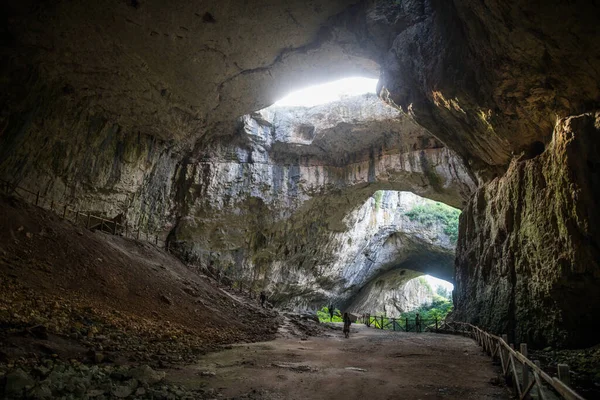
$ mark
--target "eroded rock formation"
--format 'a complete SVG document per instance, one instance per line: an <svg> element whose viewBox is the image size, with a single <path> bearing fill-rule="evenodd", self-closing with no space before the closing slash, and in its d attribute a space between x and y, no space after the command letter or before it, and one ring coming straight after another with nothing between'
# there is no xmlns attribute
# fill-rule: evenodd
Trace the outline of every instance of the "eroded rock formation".
<svg viewBox="0 0 600 400"><path fill-rule="evenodd" d="M200 154L179 172L178 195L181 216L169 239L172 247L184 258L198 265L210 265L223 271L233 279L258 288L268 286L276 303L296 307L318 306L336 295L339 302L345 301L370 280L392 267L430 271L445 279L452 279L452 247L447 238L438 237L439 229L434 229L434 238L425 237L421 227L411 229L402 213L417 202L418 196L381 191L377 206L371 196L378 189L408 190L460 206L474 187L474 183L458 159L404 115L369 94L311 108L271 109L243 118L237 138L220 141ZM420 260L423 265L411 266L410 259ZM365 141L370 144L365 150L357 151Z"/></svg>
<svg viewBox="0 0 600 400"><path fill-rule="evenodd" d="M430 304L433 300L433 292L430 286L424 283L419 279L412 279L406 281L407 277L406 274L399 275L399 271L393 271L382 276L378 279L371 281L356 297L348 308L353 312L361 314L381 315L385 315L392 318L400 317L405 312L414 310L425 304ZM414 276L418 275L413 272Z"/></svg>
<svg viewBox="0 0 600 400"><path fill-rule="evenodd" d="M591 345L598 341L593 328L600 313L600 293L597 286L600 276L600 231L598 220L600 173L600 113L596 112L562 119L557 123L552 140L544 153L532 159L512 162L505 176L494 180L480 188L464 211L461 220L461 234L457 250L455 298L458 319L466 319L485 326L497 332L508 332L516 341L537 344L551 343L564 346Z"/></svg>

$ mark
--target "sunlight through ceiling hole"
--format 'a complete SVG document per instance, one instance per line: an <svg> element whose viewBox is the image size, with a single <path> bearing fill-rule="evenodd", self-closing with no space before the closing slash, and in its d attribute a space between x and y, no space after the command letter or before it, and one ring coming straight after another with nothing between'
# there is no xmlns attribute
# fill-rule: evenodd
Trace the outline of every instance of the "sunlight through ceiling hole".
<svg viewBox="0 0 600 400"><path fill-rule="evenodd" d="M425 280L427 281L434 291L434 293L437 289L437 287L442 287L450 292L452 292L454 288L453 284L447 281L440 279L434 277L429 275L424 275Z"/></svg>
<svg viewBox="0 0 600 400"><path fill-rule="evenodd" d="M310 86L298 91L289 94L272 105L275 107L281 107L298 106L309 107L339 100L344 97L353 96L369 93L376 93L378 79L356 77L352 77L318 85Z"/></svg>

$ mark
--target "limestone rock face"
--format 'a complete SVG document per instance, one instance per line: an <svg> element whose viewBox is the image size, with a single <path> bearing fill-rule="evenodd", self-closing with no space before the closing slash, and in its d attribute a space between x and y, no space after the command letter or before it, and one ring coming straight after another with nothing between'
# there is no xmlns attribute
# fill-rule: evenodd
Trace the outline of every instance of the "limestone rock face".
<svg viewBox="0 0 600 400"><path fill-rule="evenodd" d="M462 214L456 264L455 297L455 319L463 319L478 324L498 333L508 333L516 343L523 342L543 345L547 343L570 346L594 345L598 340L593 328L600 313L600 252L600 221L597 207L600 201L600 151L600 112L570 117L557 122L552 140L543 154L532 159L512 162L505 176L494 180L480 188Z"/></svg>
<svg viewBox="0 0 600 400"><path fill-rule="evenodd" d="M321 305L332 297L345 302L370 280L392 268L412 269L426 273L431 271L446 279L452 279L453 244L436 230L429 236L422 227L414 227L401 212L414 202L415 195L386 192L375 202L373 192L383 189L408 190L458 206L469 196L475 184L458 159L403 114L370 95L366 95L312 108L271 109L243 117L235 137L220 139L188 159L178 172L176 201L180 217L169 239L171 246L180 256L197 265L209 265L223 271L232 279L257 288L268 285L274 303L297 308ZM412 259L421 261L412 266Z"/></svg>
<svg viewBox="0 0 600 400"><path fill-rule="evenodd" d="M385 315L392 318L400 317L403 313L414 310L425 304L429 304L433 302L433 293L430 286L422 283L419 279L413 279L406 281L406 274L402 275L402 280L398 281L395 271L381 277L381 278L371 282L365 287L360 292L347 309L353 312L361 314L368 313L372 315Z"/></svg>
<svg viewBox="0 0 600 400"><path fill-rule="evenodd" d="M514 154L529 151L538 142L549 143L556 117L566 117L589 109L600 99L600 33L597 28L598 3L584 1L572 3L559 2L501 1L448 1L408 0L384 11L388 19L378 18L378 23L397 32L384 59L381 84L389 91L389 100L413 114L418 122L459 154L469 159L470 165L486 179L502 173ZM394 24L389 21L403 21Z"/></svg>

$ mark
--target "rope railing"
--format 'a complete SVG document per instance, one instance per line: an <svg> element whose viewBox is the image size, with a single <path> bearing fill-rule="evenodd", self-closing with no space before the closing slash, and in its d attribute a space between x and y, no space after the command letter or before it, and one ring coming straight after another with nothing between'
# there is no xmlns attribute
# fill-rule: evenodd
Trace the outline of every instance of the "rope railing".
<svg viewBox="0 0 600 400"><path fill-rule="evenodd" d="M127 224L121 223L115 220L104 218L91 212L73 208L70 204L57 202L52 199L48 201L39 191L35 192L1 179L0 180L0 188L8 195L17 196L24 200L41 208L52 211L64 219L72 222L78 225L84 226L88 229L97 229L115 235L120 234L127 238L132 238L138 240L144 240L160 248L165 248L168 250L168 243L165 244L160 241L160 246L158 234L140 230L141 226L138 225L137 229L133 229Z"/></svg>
<svg viewBox="0 0 600 400"><path fill-rule="evenodd" d="M497 336L489 333L471 324L460 322L444 322L439 331L465 334L474 339L493 360L500 360L503 374L505 378L514 388L516 396L520 399L534 399L548 400L556 398L571 400L586 400L570 387L570 374L568 364L558 364L558 377L552 377L542 370L539 361L532 361L527 358L527 343L521 343L517 352L513 344L508 342L507 335Z"/></svg>

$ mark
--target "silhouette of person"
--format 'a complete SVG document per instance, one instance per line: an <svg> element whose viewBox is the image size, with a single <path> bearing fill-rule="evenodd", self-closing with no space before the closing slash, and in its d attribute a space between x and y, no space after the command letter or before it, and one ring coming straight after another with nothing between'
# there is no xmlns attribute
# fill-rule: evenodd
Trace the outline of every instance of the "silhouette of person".
<svg viewBox="0 0 600 400"><path fill-rule="evenodd" d="M331 305L329 305L328 309L330 316L330 322L332 321L335 311L334 307L331 303Z"/></svg>
<svg viewBox="0 0 600 400"><path fill-rule="evenodd" d="M266 300L266 295L264 291L261 291L260 293L260 297L261 305L264 309L265 305L264 304Z"/></svg>
<svg viewBox="0 0 600 400"><path fill-rule="evenodd" d="M421 318L419 314L420 313L416 313L415 320L415 324L416 332L421 332Z"/></svg>
<svg viewBox="0 0 600 400"><path fill-rule="evenodd" d="M348 313L346 311L343 315L343 319L344 323L343 332L345 336L345 338L349 338L350 329L351 321Z"/></svg>

